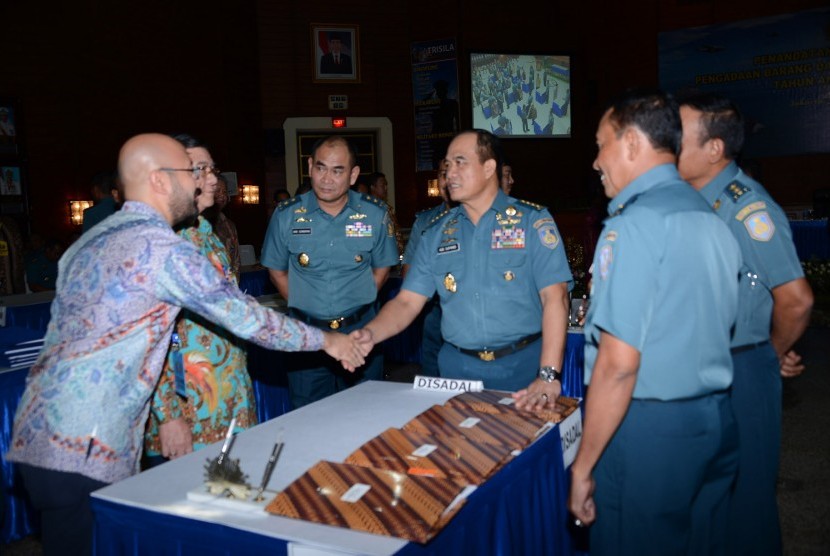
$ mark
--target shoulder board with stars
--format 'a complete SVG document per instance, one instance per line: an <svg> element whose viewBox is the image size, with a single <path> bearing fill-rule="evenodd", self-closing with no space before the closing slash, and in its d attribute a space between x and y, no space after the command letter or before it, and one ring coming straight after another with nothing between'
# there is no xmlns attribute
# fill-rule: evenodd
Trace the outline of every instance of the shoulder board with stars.
<svg viewBox="0 0 830 556"><path fill-rule="evenodd" d="M531 208L538 211L540 210L544 210L545 208L544 206L539 204L524 200L518 199L517 199L515 204L526 206L526 207Z"/></svg>
<svg viewBox="0 0 830 556"><path fill-rule="evenodd" d="M726 187L724 191L726 195L732 198L733 202L737 203L744 194L751 190L748 186L741 184L738 182L732 182Z"/></svg>
<svg viewBox="0 0 830 556"><path fill-rule="evenodd" d="M361 194L361 200L368 202L383 208L387 207L386 203L382 200L378 198L368 194Z"/></svg>
<svg viewBox="0 0 830 556"><path fill-rule="evenodd" d="M275 209L278 211L282 211L291 206L297 203L301 200L299 196L293 197L280 202Z"/></svg>
<svg viewBox="0 0 830 556"><path fill-rule="evenodd" d="M427 227L431 226L439 221L445 217L452 209L446 209L444 210L434 217L427 223Z"/></svg>

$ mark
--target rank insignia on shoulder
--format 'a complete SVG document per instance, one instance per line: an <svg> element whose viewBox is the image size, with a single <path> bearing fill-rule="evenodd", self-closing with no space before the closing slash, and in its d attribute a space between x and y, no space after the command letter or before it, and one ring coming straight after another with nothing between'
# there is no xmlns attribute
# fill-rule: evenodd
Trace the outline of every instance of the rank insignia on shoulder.
<svg viewBox="0 0 830 556"><path fill-rule="evenodd" d="M734 183L729 184L726 189L728 193L732 198L734 202L738 202L741 196L751 190L748 186L741 184L737 182L732 182Z"/></svg>
<svg viewBox="0 0 830 556"><path fill-rule="evenodd" d="M539 204L524 200L517 199L515 204L523 205L536 210L544 210L545 208L544 206Z"/></svg>
<svg viewBox="0 0 830 556"><path fill-rule="evenodd" d="M766 211L760 211L752 214L748 217L743 222L751 238L757 241L768 241L773 237L775 230L774 222Z"/></svg>
<svg viewBox="0 0 830 556"><path fill-rule="evenodd" d="M284 200L277 204L275 211L280 211L284 210L289 207L292 206L301 201L300 197L294 197ZM294 210L295 213L306 212L306 209L302 207Z"/></svg>
<svg viewBox="0 0 830 556"><path fill-rule="evenodd" d="M371 203L380 206L382 206L383 201L380 199L375 197L368 194L362 194L361 196L361 200L370 202Z"/></svg>
<svg viewBox="0 0 830 556"><path fill-rule="evenodd" d="M449 211L449 209L446 209L442 211L437 215L432 218L428 224L428 226L433 224L437 222L443 218Z"/></svg>

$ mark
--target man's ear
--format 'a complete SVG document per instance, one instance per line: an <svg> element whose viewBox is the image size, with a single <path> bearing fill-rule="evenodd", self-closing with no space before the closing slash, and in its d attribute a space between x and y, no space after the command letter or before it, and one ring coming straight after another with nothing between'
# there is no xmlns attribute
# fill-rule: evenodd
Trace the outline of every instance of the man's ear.
<svg viewBox="0 0 830 556"><path fill-rule="evenodd" d="M485 176L486 179L490 179L491 176L495 174L497 165L495 159L488 159L483 164Z"/></svg>
<svg viewBox="0 0 830 556"><path fill-rule="evenodd" d="M149 182L151 191L155 194L169 195L171 188L171 182L169 176L163 170L154 170L149 173Z"/></svg>
<svg viewBox="0 0 830 556"><path fill-rule="evenodd" d="M356 165L351 169L350 174L350 180L349 185L351 186L355 184L360 174L360 167Z"/></svg>
<svg viewBox="0 0 830 556"><path fill-rule="evenodd" d="M627 159L630 161L636 159L642 146L642 140L645 138L641 136L642 132L630 125L624 132L623 137L623 143Z"/></svg>
<svg viewBox="0 0 830 556"><path fill-rule="evenodd" d="M710 164L715 164L720 162L724 159L725 145L724 141L720 138L713 138L708 141L708 155Z"/></svg>

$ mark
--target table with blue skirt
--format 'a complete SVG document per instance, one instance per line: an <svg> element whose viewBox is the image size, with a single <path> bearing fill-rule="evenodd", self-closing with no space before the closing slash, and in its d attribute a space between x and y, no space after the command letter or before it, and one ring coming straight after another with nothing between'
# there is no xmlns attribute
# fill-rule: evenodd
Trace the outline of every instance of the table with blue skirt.
<svg viewBox="0 0 830 556"><path fill-rule="evenodd" d="M794 220L790 221L790 226L792 231L794 244L800 260L805 261L816 259L826 260L830 259L830 232L828 229L828 219L820 220Z"/></svg>
<svg viewBox="0 0 830 556"><path fill-rule="evenodd" d="M3 433L0 437L0 465L3 471L2 482L3 495L2 504L3 513L0 534L0 542L7 543L31 534L39 529L36 513L29 505L14 465L4 459L10 445L12 424L15 412L24 388L28 369L8 370L0 376L0 406L3 412ZM290 411L291 407L284 361L284 353L265 349L249 343L248 354L248 369L252 379L256 402L258 421L264 422L278 417ZM580 330L570 329L568 335L563 367L563 395L574 397L583 397L584 337ZM384 355L392 361L403 362L420 362L421 322L417 320L401 334L385 342ZM35 335L41 336L45 333L51 301L40 300L36 303L23 303L15 305L12 311L16 323L35 329ZM0 332L8 336L11 330L22 328L21 326L0 328Z"/></svg>
<svg viewBox="0 0 830 556"><path fill-rule="evenodd" d="M290 554L303 548L321 550L314 553L377 554L573 554L566 507L568 480L563 464L559 428L553 428L471 494L463 508L435 538L425 545L399 539L270 515L261 511L243 512L223 505L191 501L187 492L201 492L204 461L218 455L221 442L100 490L91 495L95 518L95 549L97 554L224 555L256 553ZM273 444L280 438L286 443L269 485L271 498L320 460L342 462L351 452L389 427L399 427L430 406L445 402L453 393L414 390L410 384L367 382L238 434L231 453L254 484L259 482Z"/></svg>
<svg viewBox="0 0 830 556"><path fill-rule="evenodd" d="M29 368L12 369L0 367L0 417L2 421L0 433L0 499L0 543L9 543L31 534L39 530L39 523L37 514L29 504L18 472L15 465L4 458L11 445L12 432L14 416L24 389ZM39 331L17 326L0 327L0 353L12 348L19 343L41 338L43 334Z"/></svg>
<svg viewBox="0 0 830 556"><path fill-rule="evenodd" d="M5 327L9 328L13 327L24 328L41 332L41 337L45 335L50 317L51 302L54 298L55 291L5 296L0 296L0 305L4 306L6 312ZM4 327L0 327L0 334L3 334Z"/></svg>

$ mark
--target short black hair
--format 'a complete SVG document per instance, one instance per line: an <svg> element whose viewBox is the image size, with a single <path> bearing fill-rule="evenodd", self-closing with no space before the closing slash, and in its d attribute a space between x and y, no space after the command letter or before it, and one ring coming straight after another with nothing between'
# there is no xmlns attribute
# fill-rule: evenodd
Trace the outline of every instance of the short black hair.
<svg viewBox="0 0 830 556"><path fill-rule="evenodd" d="M743 148L745 136L745 129L743 117L737 105L729 99L719 95L707 93L695 93L683 96L678 99L680 106L687 106L702 113L701 119L702 129L699 139L701 145L711 139L721 139L724 144L724 156L730 160L738 159Z"/></svg>
<svg viewBox="0 0 830 556"><path fill-rule="evenodd" d="M203 148L207 150L210 150L206 144L192 135L185 133L170 134L172 138L180 142L186 149L199 148Z"/></svg>
<svg viewBox="0 0 830 556"><path fill-rule="evenodd" d="M647 136L652 146L659 151L668 151L678 156L680 150L682 134L682 126L680 118L678 105L672 96L658 89L644 88L627 90L613 99L606 107L606 111L610 109L609 120L619 138L625 129L632 126L637 128Z"/></svg>
<svg viewBox="0 0 830 556"><path fill-rule="evenodd" d="M464 134L471 133L476 135L476 151L478 155L480 164L490 159L496 160L496 173L497 179L501 180L502 167L504 163L505 157L501 142L497 136L489 131L476 128L459 133L456 137Z"/></svg>
<svg viewBox="0 0 830 556"><path fill-rule="evenodd" d="M365 183L371 187L381 178L386 178L385 174L381 172L374 172L366 176Z"/></svg>
<svg viewBox="0 0 830 556"><path fill-rule="evenodd" d="M339 135L332 135L323 137L316 141L313 146L311 152L312 159L313 161L316 157L317 152L323 145L332 146L339 143L345 145L349 152L350 160L350 168L357 166L357 151L351 142L346 137Z"/></svg>

